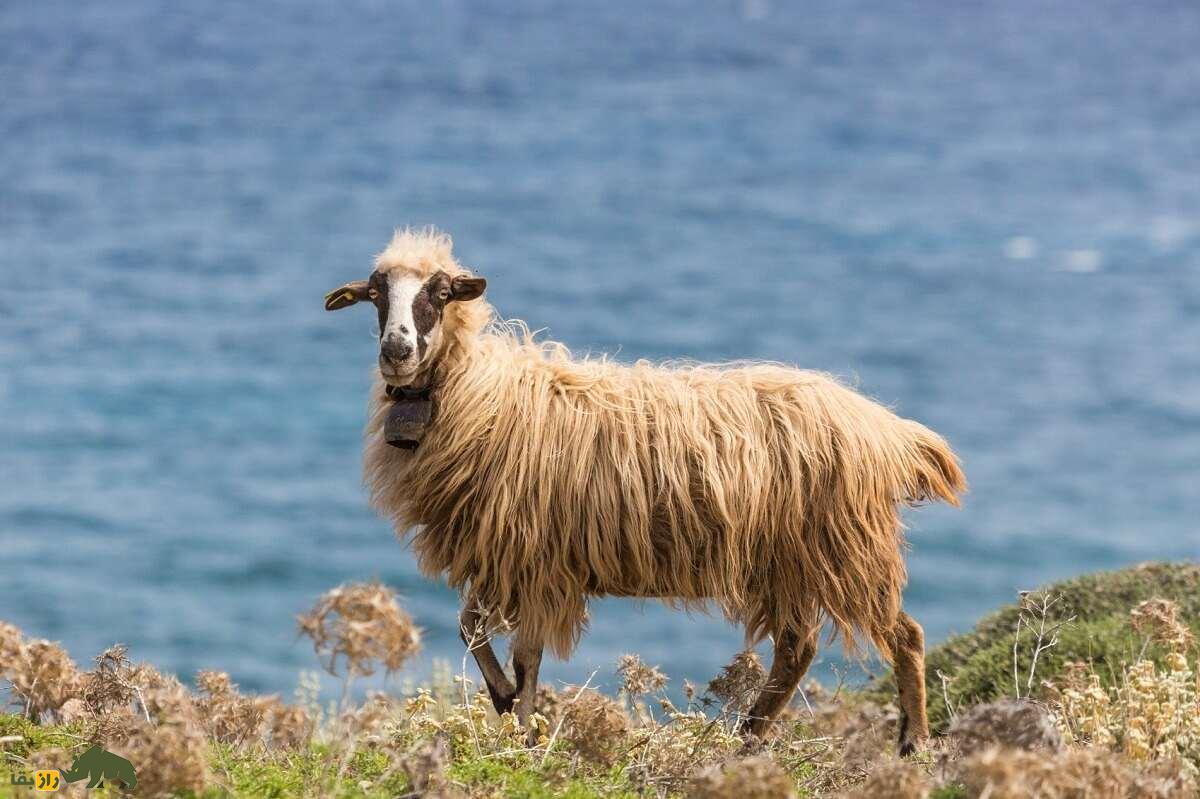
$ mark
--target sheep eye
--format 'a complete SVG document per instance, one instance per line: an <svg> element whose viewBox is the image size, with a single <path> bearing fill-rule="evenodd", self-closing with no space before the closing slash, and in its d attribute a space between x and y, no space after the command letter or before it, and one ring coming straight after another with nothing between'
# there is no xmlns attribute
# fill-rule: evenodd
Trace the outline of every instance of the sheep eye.
<svg viewBox="0 0 1200 799"><path fill-rule="evenodd" d="M379 296L379 292L374 288L369 288L367 293L369 298L372 300L376 300Z"/></svg>
<svg viewBox="0 0 1200 799"><path fill-rule="evenodd" d="M437 295L440 300L445 301L449 299L450 295L450 290L446 289L439 290Z"/></svg>

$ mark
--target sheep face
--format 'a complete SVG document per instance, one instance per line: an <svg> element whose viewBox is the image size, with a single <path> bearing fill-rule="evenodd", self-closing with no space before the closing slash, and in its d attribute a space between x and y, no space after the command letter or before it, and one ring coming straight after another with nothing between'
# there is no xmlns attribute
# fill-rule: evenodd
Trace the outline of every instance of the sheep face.
<svg viewBox="0 0 1200 799"><path fill-rule="evenodd" d="M485 279L466 275L452 275L440 269L426 275L417 270L379 268L374 271L367 281L357 281L345 285L326 295L326 310L337 310L362 301L371 301L377 309L380 347L379 368L384 380L390 385L407 386L421 373L441 341L443 312L449 303L474 299L481 296L486 286Z"/></svg>

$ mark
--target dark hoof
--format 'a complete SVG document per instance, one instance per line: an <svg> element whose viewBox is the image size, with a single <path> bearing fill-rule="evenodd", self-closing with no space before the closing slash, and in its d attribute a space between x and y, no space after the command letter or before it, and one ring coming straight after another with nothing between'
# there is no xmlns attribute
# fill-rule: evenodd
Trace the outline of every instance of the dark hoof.
<svg viewBox="0 0 1200 799"><path fill-rule="evenodd" d="M912 742L901 742L899 748L899 757L909 757L916 753L916 745Z"/></svg>
<svg viewBox="0 0 1200 799"><path fill-rule="evenodd" d="M496 712L499 715L512 712L515 705L515 695L506 697L498 694L488 686L489 694Z"/></svg>

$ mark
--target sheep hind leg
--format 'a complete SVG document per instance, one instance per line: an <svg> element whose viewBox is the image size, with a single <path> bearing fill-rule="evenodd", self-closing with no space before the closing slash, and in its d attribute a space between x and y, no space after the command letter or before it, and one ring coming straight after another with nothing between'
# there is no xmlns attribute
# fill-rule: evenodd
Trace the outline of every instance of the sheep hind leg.
<svg viewBox="0 0 1200 799"><path fill-rule="evenodd" d="M505 673L490 643L490 637L486 631L483 617L479 611L469 605L460 615L460 637L474 657L482 674L495 710L499 714L512 711L517 690Z"/></svg>
<svg viewBox="0 0 1200 799"><path fill-rule="evenodd" d="M796 689L816 654L817 631L810 632L803 640L795 632L785 631L779 635L774 644L774 652L771 670L767 680L747 718L742 721L740 731L743 736L753 736L762 739L774 720L792 698Z"/></svg>
<svg viewBox="0 0 1200 799"><path fill-rule="evenodd" d="M923 630L919 624L905 612L901 611L892 634L894 658L894 670L900 708L898 751L902 757L912 755L929 737L929 729L926 711L926 697Z"/></svg>
<svg viewBox="0 0 1200 799"><path fill-rule="evenodd" d="M527 731L527 744L532 747L537 744L537 732L531 728L529 723L537 690L538 674L543 652L543 643L523 640L518 633L512 653L516 684L515 688L516 712L519 723Z"/></svg>

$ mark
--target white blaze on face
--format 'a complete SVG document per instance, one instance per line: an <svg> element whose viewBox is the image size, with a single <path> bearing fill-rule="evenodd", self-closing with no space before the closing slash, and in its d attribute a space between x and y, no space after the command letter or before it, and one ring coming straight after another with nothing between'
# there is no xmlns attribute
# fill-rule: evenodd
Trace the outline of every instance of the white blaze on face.
<svg viewBox="0 0 1200 799"><path fill-rule="evenodd" d="M429 352L437 348L441 335L441 310L446 298L439 293L446 290L438 283L439 296L431 296L436 277L427 280L412 275L388 275L388 299L385 322L381 337L381 366L386 372L406 374L416 370L425 360Z"/></svg>
<svg viewBox="0 0 1200 799"><path fill-rule="evenodd" d="M382 332L381 340L385 342L402 342L411 349L414 362L418 351L416 329L413 316L413 304L424 283L419 277L393 274L388 276L388 314L385 328Z"/></svg>

